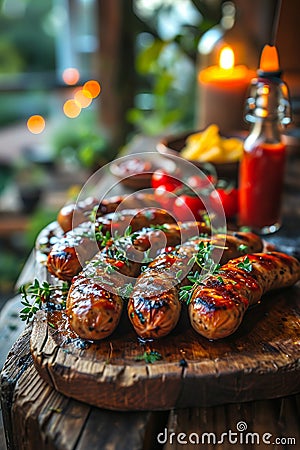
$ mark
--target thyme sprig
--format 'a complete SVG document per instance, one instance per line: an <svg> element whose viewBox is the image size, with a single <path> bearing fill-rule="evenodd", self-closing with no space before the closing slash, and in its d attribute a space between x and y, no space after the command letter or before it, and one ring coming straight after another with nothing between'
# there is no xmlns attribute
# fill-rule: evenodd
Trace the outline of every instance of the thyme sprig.
<svg viewBox="0 0 300 450"><path fill-rule="evenodd" d="M192 266L196 263L201 269L204 275L213 273L217 273L221 265L215 263L212 257L212 253L215 248L226 248L224 247L220 247L213 244L211 242L201 241L198 247L197 253L188 261L188 265Z"/></svg>
<svg viewBox="0 0 300 450"><path fill-rule="evenodd" d="M162 359L162 355L159 352L155 351L145 351L143 354L139 355L134 359L137 361L144 361L151 364L157 361Z"/></svg>
<svg viewBox="0 0 300 450"><path fill-rule="evenodd" d="M28 285L22 285L20 288L20 292L22 299L21 303L24 307L19 313L21 321L29 321L36 313L41 308L43 304L50 300L51 294L59 289L62 293L62 296L66 294L69 288L68 283L63 283L62 286L53 286L44 280L41 284L36 278L33 283Z"/></svg>
<svg viewBox="0 0 300 450"><path fill-rule="evenodd" d="M191 283L190 285L186 285L181 287L179 291L179 299L187 304L191 302L192 295L196 286L203 285L206 278L210 275L218 275L220 270L220 264L215 263L212 257L212 253L215 248L220 248L214 245L210 242L201 241L198 247L197 253L189 260L188 265L194 266L196 263L202 271L200 273L197 269L195 272L190 272L187 278ZM223 284L224 282L221 276L218 276L217 278L219 282Z"/></svg>
<svg viewBox="0 0 300 450"><path fill-rule="evenodd" d="M110 242L112 238L110 233L109 231L103 232L103 225L101 224L95 232L95 238L98 243L103 247L104 247Z"/></svg>

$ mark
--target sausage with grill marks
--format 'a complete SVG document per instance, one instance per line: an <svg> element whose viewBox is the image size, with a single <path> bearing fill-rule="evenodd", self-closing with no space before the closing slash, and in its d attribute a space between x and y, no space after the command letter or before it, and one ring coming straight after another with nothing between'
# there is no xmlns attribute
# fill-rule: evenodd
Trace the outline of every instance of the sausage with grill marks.
<svg viewBox="0 0 300 450"><path fill-rule="evenodd" d="M229 235L215 235L213 239L200 237L196 239L188 241L171 253L166 253L158 256L138 278L128 303L128 312L129 318L135 330L140 337L145 338L159 338L167 335L176 325L180 316L181 306L178 291L180 284L176 279L182 270L184 270L193 256L197 253L200 242L211 242L218 251L218 246L223 246L225 241L225 248L221 259L221 263L225 263L234 255L242 255L245 249L241 245L247 246L248 251L261 251L262 247L262 242L260 238L252 233L239 233L239 236ZM183 278L182 283L187 282Z"/></svg>
<svg viewBox="0 0 300 450"><path fill-rule="evenodd" d="M87 265L83 271L73 279L68 295L66 303L66 310L71 328L77 333L79 337L89 340L100 340L110 335L116 328L118 324L122 313L123 305L123 299L118 290L124 287L124 279L123 275L137 276L140 268L139 263L132 263L126 264L122 261L99 252Z"/></svg>
<svg viewBox="0 0 300 450"><path fill-rule="evenodd" d="M133 195L123 196L116 196L100 201L93 197L89 197L82 201L65 205L60 210L57 217L57 221L64 232L68 232L82 223L86 221L94 208L97 207L97 216L99 217L113 212L117 209L123 210L124 209L139 209L147 207L160 207L153 194L149 193L137 193Z"/></svg>
<svg viewBox="0 0 300 450"><path fill-rule="evenodd" d="M160 243L160 233L165 233L167 245L174 245L179 243L182 230L180 226L173 224L165 224L164 230L144 229L130 238L123 238L119 240L117 246L113 243L111 247L104 249L95 256L78 276L74 278L68 294L66 309L72 329L82 338L92 340L102 339L110 335L118 325L123 307L123 299L116 291L124 286L124 279L122 275L137 277L140 272L141 263L132 261L125 263L117 257L120 247L122 243L127 254L136 250L143 252L151 246L151 250L159 251ZM184 224L184 237L191 236L200 230L205 233L207 229L204 223L192 222ZM157 246L154 240L158 239ZM111 267L115 270L106 270ZM113 292L110 286L114 287Z"/></svg>
<svg viewBox="0 0 300 450"><path fill-rule="evenodd" d="M47 268L50 273L60 279L67 281L71 281L73 277L79 273L82 268L81 262L87 262L95 255L100 248L93 236L91 223L87 222L80 225L75 229L69 232L56 243L51 249L47 258ZM133 240L120 238L117 244L128 250L129 254L134 254L135 250L144 252L151 248L151 252L148 256L154 258L162 250L164 242L169 246L175 246L191 237L200 233L209 233L209 228L202 222L188 222L181 224L163 224L162 229L145 228L135 233ZM146 221L150 224L151 220L148 214L148 219L143 215L139 215L137 221L135 221L135 228ZM154 220L158 218L161 220L165 218L165 214L153 214ZM165 240L161 239L164 232ZM107 244L109 245L114 241L112 240ZM102 219L106 220L107 215ZM111 219L107 219L109 224Z"/></svg>
<svg viewBox="0 0 300 450"><path fill-rule="evenodd" d="M247 269L242 268L245 261L245 257L233 259L223 266L218 277L210 276L205 282L205 286L196 286L189 307L189 314L192 326L198 333L209 339L217 339L224 338L234 333L239 326L249 306L257 303L266 292L273 290L290 286L296 283L300 278L300 262L294 258L280 252L272 252L248 255L249 263L246 267Z"/></svg>

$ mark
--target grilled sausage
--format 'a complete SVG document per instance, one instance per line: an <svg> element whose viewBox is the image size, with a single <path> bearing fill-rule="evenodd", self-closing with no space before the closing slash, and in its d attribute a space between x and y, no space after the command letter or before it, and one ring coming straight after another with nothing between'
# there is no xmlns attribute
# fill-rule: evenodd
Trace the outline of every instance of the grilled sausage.
<svg viewBox="0 0 300 450"><path fill-rule="evenodd" d="M73 230L70 231L57 242L51 248L47 258L47 268L49 273L62 280L67 281L71 281L73 277L79 273L82 268L80 261L88 261L95 255L98 249L98 246L92 237L91 226L90 222L85 222Z"/></svg>
<svg viewBox="0 0 300 450"><path fill-rule="evenodd" d="M83 201L75 203L71 203L66 205L61 208L59 212L57 217L57 221L60 226L64 232L70 231L81 223L86 222L94 207L95 207L100 203L97 199L93 197L89 197ZM76 210L76 215L73 214Z"/></svg>
<svg viewBox="0 0 300 450"><path fill-rule="evenodd" d="M139 264L135 263L124 264L124 262L110 257L99 252L96 256L77 277L75 277L69 291L66 303L66 310L71 328L77 333L79 337L89 340L99 340L108 336L114 331L118 324L120 319L123 307L123 299L118 293L118 289L124 287L124 275L136 276L139 269ZM114 288L112 293L112 285Z"/></svg>
<svg viewBox="0 0 300 450"><path fill-rule="evenodd" d="M120 295L111 292L110 287L119 288L123 287L124 281L122 275L136 277L139 273L142 262L129 260L126 264L118 258L121 248L130 257L135 250L143 252L150 248L155 253L161 249L161 237L160 233L164 232L166 239L166 245L176 245L180 242L181 234L181 228L174 224L165 224L164 230L144 229L129 238L122 238L96 255L79 275L74 278L67 298L67 312L71 326L78 335L84 339L95 340L101 339L112 333L119 321L123 306L123 301ZM192 236L199 231L207 231L206 224L197 222L184 223L184 237ZM107 267L113 267L117 270L107 271Z"/></svg>
<svg viewBox="0 0 300 450"><path fill-rule="evenodd" d="M184 271L188 272L192 267L187 268L193 256L196 254L201 242L211 242L218 252L218 247L223 247L225 238L225 248L221 260L221 264L227 261L234 255L241 255L245 251L242 245L247 246L248 250L255 251L260 251L262 248L262 242L259 237L251 233L239 233L238 236L230 235L216 235L213 240L201 237L187 242L171 253L168 253L158 256L138 278L130 298L128 305L128 315L138 335L144 338L159 338L168 334L176 325L180 316L181 306L178 293L180 273ZM185 283L186 279L181 280Z"/></svg>
<svg viewBox="0 0 300 450"><path fill-rule="evenodd" d="M266 292L295 284L300 278L300 263L293 257L277 252L248 255L248 264L243 268L245 264L245 256L230 261L222 267L219 277L211 276L207 279L204 286L197 286L194 290L189 308L189 314L192 326L199 333L209 339L221 339L233 333L239 326L248 307L257 303Z"/></svg>
<svg viewBox="0 0 300 450"><path fill-rule="evenodd" d="M85 222L92 211L98 205L97 212L98 217L114 212L118 207L120 210L127 209L131 209L135 208L138 209L148 207L159 207L159 205L152 194L142 193L137 193L133 195L123 196L115 196L107 199L103 199L100 203L98 199L91 197L79 202L66 205L62 207L57 216L57 221L64 232L68 232L81 223Z"/></svg>
<svg viewBox="0 0 300 450"><path fill-rule="evenodd" d="M97 231L101 229L103 234L110 233L111 235L118 231L122 234L130 223L132 232L151 225L159 225L163 224L166 227L167 241L169 237L168 245L172 245L172 237L177 233L175 240L177 246L180 242L180 232L178 227L168 229L164 222L174 222L174 219L163 210L152 208L142 211L136 210L126 210L122 213L110 213L98 219L95 224L88 222L83 223L76 228L70 231L53 246L48 255L47 260L47 268L50 273L60 279L67 281L71 281L74 275L78 274L82 267L81 261L85 262L91 259L101 247L96 243L93 230ZM195 223L194 225L190 224L185 225L182 230L183 236L191 237L200 227L203 233L206 228L203 223L199 224ZM159 237L160 232L149 229L139 238L145 241L148 237L151 241L156 239L156 243L159 247L159 241L155 236ZM143 251L146 251L150 246L151 242Z"/></svg>
<svg viewBox="0 0 300 450"><path fill-rule="evenodd" d="M95 225L96 230L101 229L103 233L109 232L114 237L116 233L119 235L123 235L126 229L130 226L132 232L139 230L145 227L149 227L151 225L160 225L168 223L176 223L175 219L164 210L159 208L146 208L141 210L133 209L120 211L111 213L97 219Z"/></svg>
<svg viewBox="0 0 300 450"><path fill-rule="evenodd" d="M73 277L79 273L82 268L80 261L87 262L95 255L100 248L92 237L91 228L89 223L84 223L72 231L69 232L54 245L49 253L47 260L47 268L50 273L60 279L66 281L71 281ZM148 258L154 258L159 254L165 245L173 247L180 244L181 240L186 240L191 237L200 232L205 233L209 231L204 223L200 222L187 222L180 226L176 224L164 224L161 229L145 228L127 238L120 238L114 244L121 248L130 260L138 261L141 257L141 252L145 252L149 250ZM114 241L111 239L107 244L108 248L112 245ZM164 236L163 240L162 232Z"/></svg>

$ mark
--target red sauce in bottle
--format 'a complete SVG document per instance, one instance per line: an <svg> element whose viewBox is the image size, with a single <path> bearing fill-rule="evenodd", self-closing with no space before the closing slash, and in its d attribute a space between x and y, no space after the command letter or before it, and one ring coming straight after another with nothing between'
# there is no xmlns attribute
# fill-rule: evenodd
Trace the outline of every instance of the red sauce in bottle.
<svg viewBox="0 0 300 450"><path fill-rule="evenodd" d="M255 145L249 150L245 150L240 169L240 196L239 201L240 205L239 224L248 226L259 231L267 227L276 226L280 223L281 197L283 187L285 154L285 145L281 143L271 144L262 142Z"/></svg>
<svg viewBox="0 0 300 450"><path fill-rule="evenodd" d="M245 119L252 124L249 134L244 144L244 154L240 166L239 193L239 225L249 227L255 231L264 234L274 232L280 227L281 217L281 196L283 188L285 159L285 145L281 142L282 125L287 125L291 120L288 87L281 79L281 73L277 50L275 46L266 45L263 49L260 60L260 65L257 73L258 77L253 79L250 86L249 97L246 103Z"/></svg>

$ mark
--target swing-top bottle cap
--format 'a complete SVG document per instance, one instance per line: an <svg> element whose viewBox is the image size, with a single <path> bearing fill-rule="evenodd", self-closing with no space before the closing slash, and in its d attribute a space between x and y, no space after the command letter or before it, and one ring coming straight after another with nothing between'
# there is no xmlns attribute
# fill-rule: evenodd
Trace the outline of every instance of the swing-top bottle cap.
<svg viewBox="0 0 300 450"><path fill-rule="evenodd" d="M250 87L249 96L246 103L245 119L249 122L255 122L257 118L266 119L278 119L282 124L287 125L291 120L291 115L289 97L288 87L281 78L281 72L279 64L278 52L275 46L266 45L263 50L261 55L260 64L257 74L258 76L252 80Z"/></svg>
<svg viewBox="0 0 300 450"><path fill-rule="evenodd" d="M279 60L277 48L274 46L269 45L265 45L261 54L260 63L257 73L259 77L281 77L282 72L279 66Z"/></svg>

